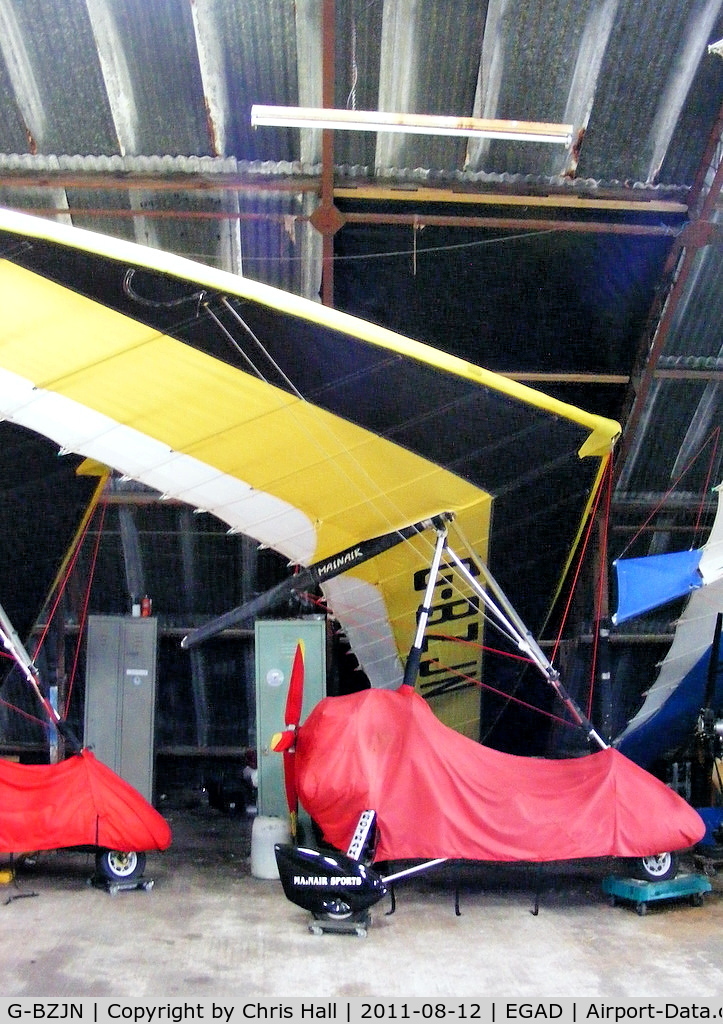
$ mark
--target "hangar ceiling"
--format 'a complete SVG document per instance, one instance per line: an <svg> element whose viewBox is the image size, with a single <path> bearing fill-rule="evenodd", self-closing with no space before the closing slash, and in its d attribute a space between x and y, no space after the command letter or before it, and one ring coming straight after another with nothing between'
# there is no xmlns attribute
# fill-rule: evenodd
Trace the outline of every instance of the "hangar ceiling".
<svg viewBox="0 0 723 1024"><path fill-rule="evenodd" d="M0 204L157 246L336 305L622 421L613 509L614 548L624 549L635 535L634 553L689 545L712 507L708 486L721 479L723 276L720 217L723 60L713 45L723 37L723 0L488 0L63 0L0 0ZM573 125L572 145L251 127L250 107L257 103L567 122Z"/></svg>

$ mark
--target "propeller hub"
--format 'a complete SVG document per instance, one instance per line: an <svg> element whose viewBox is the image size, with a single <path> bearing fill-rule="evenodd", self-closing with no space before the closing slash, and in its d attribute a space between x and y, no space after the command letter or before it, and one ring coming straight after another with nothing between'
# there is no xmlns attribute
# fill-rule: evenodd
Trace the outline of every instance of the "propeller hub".
<svg viewBox="0 0 723 1024"><path fill-rule="evenodd" d="M296 738L296 729L289 729L275 733L272 737L270 743L270 748L275 752L282 752L291 750L295 744Z"/></svg>

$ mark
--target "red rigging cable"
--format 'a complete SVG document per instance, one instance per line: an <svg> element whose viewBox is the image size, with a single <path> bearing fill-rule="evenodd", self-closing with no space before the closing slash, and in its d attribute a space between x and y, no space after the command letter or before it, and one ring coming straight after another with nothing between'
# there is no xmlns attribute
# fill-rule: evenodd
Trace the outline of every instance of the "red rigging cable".
<svg viewBox="0 0 723 1024"><path fill-rule="evenodd" d="M601 523L599 550L599 568L595 598L594 626L590 673L590 683L588 696L587 715L591 717L593 704L598 660L603 602L605 590L605 568L608 563L608 552L609 532L612 498L613 477L612 472L612 459L609 459L601 489L601 496L604 491L605 503Z"/></svg>
<svg viewBox="0 0 723 1024"><path fill-rule="evenodd" d="M456 670L455 671L460 680L504 698L507 702L512 702L546 717L560 724L578 729L578 725L551 712L529 703L505 691L500 690L495 687L476 678ZM441 668L449 668L437 659L431 659L435 664L439 664ZM503 654L505 652L496 652Z"/></svg>
<svg viewBox="0 0 723 1024"><path fill-rule="evenodd" d="M440 640L462 645L470 646L485 652L524 662L531 665L535 664L534 660L527 656L518 654L514 652L497 649L481 643L477 641L468 640L464 638L444 634L428 633L427 635L429 639Z"/></svg>
<svg viewBox="0 0 723 1024"><path fill-rule="evenodd" d="M33 661L35 661L44 643L70 577L75 567L102 491L105 484L105 477L97 488L83 521L66 556L63 566L57 575L54 585L50 593L55 595L43 629L34 649ZM44 726L48 723L17 705L0 698L0 703L29 720ZM46 709L50 720L54 721L56 716L49 704ZM58 716L58 720L62 721L66 718L69 704L69 698L62 716ZM12 655L4 651L0 651L0 656L15 661ZM45 698L40 694L41 701L46 704ZM78 643L79 647L81 633L79 632Z"/></svg>
<svg viewBox="0 0 723 1024"><path fill-rule="evenodd" d="M577 565L566 603L557 637L555 641L550 661L554 662L562 640L562 635L568 619L573 598L581 572L590 538L604 487L602 481L598 488L593 505L591 509L585 529L583 541L580 547ZM607 455L603 479L609 474L612 462L611 456Z"/></svg>
<svg viewBox="0 0 723 1024"><path fill-rule="evenodd" d="M712 476L717 460L718 445L720 438L720 427L716 427L709 437L712 442L712 448L710 456L704 485L699 504L695 525L695 532L698 533L703 512L705 496L710 489Z"/></svg>
<svg viewBox="0 0 723 1024"><path fill-rule="evenodd" d="M638 530L628 542L617 557L622 558L639 537L654 517L665 504L680 482L686 475L709 445L713 446L709 462L709 466L704 487L701 496L696 523L696 532L699 528L705 496L710 485L710 481L715 464L720 436L720 427L715 427L710 433L670 485Z"/></svg>
<svg viewBox="0 0 723 1024"><path fill-rule="evenodd" d="M34 650L33 660L37 657L44 643L71 575L76 567L81 551L100 501L100 497L107 481L107 476L103 476L96 489L83 521L72 543L63 565L56 578L54 586L51 592L54 596L45 624ZM93 579L97 562L99 546L105 514L105 506L101 506L101 520L91 565L82 614L67 697L60 721L64 721L68 714L73 685L78 664L84 623L87 617L87 611ZM19 707L3 700L2 703L33 721L41 721ZM0 651L1 656L10 656Z"/></svg>
<svg viewBox="0 0 723 1024"><path fill-rule="evenodd" d="M61 600L67 584L77 563L81 549L91 521L91 517L89 517L77 538L71 555L62 574L56 582L55 598L48 614L46 622L35 649L36 654L42 647Z"/></svg>
<svg viewBox="0 0 723 1024"><path fill-rule="evenodd" d="M64 718L68 715L80 656L81 640L87 620L90 596L95 574L106 511L106 506L102 505L100 509L100 518L90 568L79 625L78 636L69 682L64 711Z"/></svg>
<svg viewBox="0 0 723 1024"><path fill-rule="evenodd" d="M48 598L55 593L56 598L48 617L48 623L53 619L63 592L73 568L76 563L86 534L109 478L109 472L105 472L100 478L74 537L69 547L65 557L59 568L54 581L48 593ZM36 647L40 648L43 642L48 629L47 625Z"/></svg>
<svg viewBox="0 0 723 1024"><path fill-rule="evenodd" d="M46 720L38 718L38 717L18 706L0 697L0 704L17 713L28 720L44 727L48 724Z"/></svg>

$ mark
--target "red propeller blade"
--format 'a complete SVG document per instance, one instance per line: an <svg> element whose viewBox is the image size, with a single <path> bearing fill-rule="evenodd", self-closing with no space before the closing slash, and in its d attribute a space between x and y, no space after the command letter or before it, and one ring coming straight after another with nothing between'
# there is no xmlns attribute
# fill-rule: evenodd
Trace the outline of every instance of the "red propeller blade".
<svg viewBox="0 0 723 1024"><path fill-rule="evenodd" d="M304 653L303 644L300 640L296 648L289 681L289 688L285 708L285 723L287 728L273 737L270 744L272 749L283 753L284 783L290 818L292 836L296 838L298 803L295 775L295 753L296 731L300 722L303 700L304 674Z"/></svg>
<svg viewBox="0 0 723 1024"><path fill-rule="evenodd" d="M295 777L295 752L292 750L287 750L283 752L284 778L285 790L290 816L290 828L292 836L296 838L296 830L298 811L298 800Z"/></svg>
<svg viewBox="0 0 723 1024"><path fill-rule="evenodd" d="M285 725L295 727L299 725L301 715L303 700L304 674L304 650L301 640L297 645L291 672L285 711Z"/></svg>

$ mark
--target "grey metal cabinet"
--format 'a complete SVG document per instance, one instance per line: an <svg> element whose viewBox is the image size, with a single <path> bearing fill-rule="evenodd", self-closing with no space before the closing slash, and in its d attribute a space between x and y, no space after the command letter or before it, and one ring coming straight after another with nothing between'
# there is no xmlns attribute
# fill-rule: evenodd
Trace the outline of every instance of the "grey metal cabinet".
<svg viewBox="0 0 723 1024"><path fill-rule="evenodd" d="M105 763L150 801L153 797L155 700L156 696L157 620L153 617L141 618L126 616L90 616L88 622L85 708L85 743Z"/></svg>
<svg viewBox="0 0 723 1024"><path fill-rule="evenodd" d="M284 729L284 714L291 670L297 643L302 640L305 651L305 671L304 696L301 720L303 722L310 711L326 694L326 622L321 617L289 620L258 620L255 625L256 697L258 774L258 810L260 815L285 817L288 813L283 778L283 756L270 750L269 744L273 734Z"/></svg>

